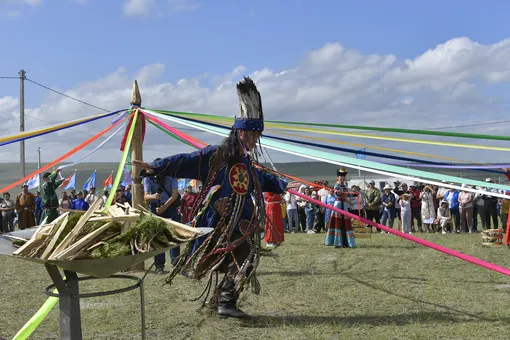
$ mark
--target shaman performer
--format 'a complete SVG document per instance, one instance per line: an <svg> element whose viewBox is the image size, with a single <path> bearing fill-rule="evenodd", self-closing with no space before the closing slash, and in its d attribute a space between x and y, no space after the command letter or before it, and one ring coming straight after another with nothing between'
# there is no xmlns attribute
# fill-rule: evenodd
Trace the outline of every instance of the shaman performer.
<svg viewBox="0 0 510 340"><path fill-rule="evenodd" d="M257 156L256 144L263 130L263 112L260 94L251 78L245 78L236 86L240 104L241 117L236 119L229 135L220 145L208 146L201 150L188 154L181 154L168 157L149 164L136 161L132 162L143 168L141 176L160 174L177 178L197 179L204 184L192 214L194 218L191 226L200 227L213 227L214 231L194 242L190 242L167 280L168 284L180 272L190 278L199 280L209 275L209 281L212 285L213 271L225 274L215 289L209 304L220 317L246 318L250 316L237 308L237 300L245 285L250 284L257 295L260 290L260 285L256 277L256 269L260 260L261 237L261 227L266 223L263 192L283 194L288 183L256 168L252 153Z"/></svg>
<svg viewBox="0 0 510 340"><path fill-rule="evenodd" d="M327 227L325 245L328 246L335 246L335 248L346 247L352 248L356 246L353 232L350 220L351 219L333 210ZM341 167L337 172L337 182L334 187L334 193L336 197L336 201L334 203L334 207L348 212L348 205L346 201L347 183L346 179L347 171L345 168Z"/></svg>
<svg viewBox="0 0 510 340"><path fill-rule="evenodd" d="M42 222L47 217L46 223L50 223L58 217L58 209L59 203L58 198L56 193L56 189L61 185L64 179L57 180L57 174L61 171L58 169L53 173L48 172L44 173L43 178L44 182L41 188L42 193L41 197L43 209L41 220Z"/></svg>
<svg viewBox="0 0 510 340"><path fill-rule="evenodd" d="M31 228L36 225L35 216L36 200L34 195L28 191L28 185L24 184L22 188L22 192L17 195L15 204L16 210L18 214L18 221L19 229Z"/></svg>

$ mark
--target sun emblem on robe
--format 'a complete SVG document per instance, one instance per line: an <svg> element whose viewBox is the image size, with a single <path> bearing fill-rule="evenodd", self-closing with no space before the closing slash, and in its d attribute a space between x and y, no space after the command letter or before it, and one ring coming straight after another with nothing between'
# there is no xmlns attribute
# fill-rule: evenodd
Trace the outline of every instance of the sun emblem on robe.
<svg viewBox="0 0 510 340"><path fill-rule="evenodd" d="M230 184L235 193L241 195L245 195L248 191L249 181L249 177L248 170L245 164L241 163L236 163L230 170L229 174L229 178Z"/></svg>

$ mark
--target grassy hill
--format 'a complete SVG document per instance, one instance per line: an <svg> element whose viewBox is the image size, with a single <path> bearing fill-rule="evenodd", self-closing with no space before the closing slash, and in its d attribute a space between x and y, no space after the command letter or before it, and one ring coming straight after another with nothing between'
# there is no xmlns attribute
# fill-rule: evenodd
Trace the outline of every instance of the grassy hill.
<svg viewBox="0 0 510 340"><path fill-rule="evenodd" d="M318 162L293 162L289 163L276 163L275 165L278 171L310 181L322 179L334 182L338 166L330 164ZM119 163L82 163L72 167L63 170L63 176L66 177L72 174L75 169L77 170L77 190L80 190L93 171L96 170L96 186L102 189L102 183L114 170L114 176ZM504 176L496 174L479 171L454 171L446 169L431 169L421 168L421 170L447 174L459 177L466 177L483 180L487 177L493 177L496 181L500 180L503 182L506 180ZM0 187L4 187L18 180L21 176L21 168L19 163L0 163ZM362 180L363 178L367 179L375 178L380 179L382 176L361 171L361 176L357 169L349 169L348 179L354 182ZM29 174L37 169L36 163L26 163L26 173ZM12 188L11 193L19 190Z"/></svg>

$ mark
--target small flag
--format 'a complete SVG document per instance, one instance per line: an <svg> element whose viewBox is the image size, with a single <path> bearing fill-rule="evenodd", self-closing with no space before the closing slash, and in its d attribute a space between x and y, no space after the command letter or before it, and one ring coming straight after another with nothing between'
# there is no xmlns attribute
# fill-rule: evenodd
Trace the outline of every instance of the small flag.
<svg viewBox="0 0 510 340"><path fill-rule="evenodd" d="M31 189L33 189L39 186L40 182L39 178L39 174L36 175L30 179L29 179L27 183L29 191Z"/></svg>
<svg viewBox="0 0 510 340"><path fill-rule="evenodd" d="M184 190L187 186L187 182L189 182L185 179L179 179L178 184L178 190Z"/></svg>
<svg viewBox="0 0 510 340"><path fill-rule="evenodd" d="M72 173L74 174L65 179L59 187L60 188L65 189L63 190L75 189L76 177L76 173Z"/></svg>
<svg viewBox="0 0 510 340"><path fill-rule="evenodd" d="M366 159L366 148L364 148L359 151L359 152L355 154L356 156L356 158L361 159Z"/></svg>
<svg viewBox="0 0 510 340"><path fill-rule="evenodd" d="M107 179L103 181L103 189L111 189L113 185L113 172L112 172Z"/></svg>
<svg viewBox="0 0 510 340"><path fill-rule="evenodd" d="M96 171L93 172L93 173L85 183L83 187L83 191L84 190L90 191L92 187L96 188Z"/></svg>
<svg viewBox="0 0 510 340"><path fill-rule="evenodd" d="M190 184L191 185L193 189L197 189L197 180L193 179Z"/></svg>

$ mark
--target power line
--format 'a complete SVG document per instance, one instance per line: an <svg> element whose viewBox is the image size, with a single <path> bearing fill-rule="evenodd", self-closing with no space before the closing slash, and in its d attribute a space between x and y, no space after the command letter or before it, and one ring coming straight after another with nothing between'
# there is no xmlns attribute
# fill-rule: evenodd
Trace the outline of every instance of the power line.
<svg viewBox="0 0 510 340"><path fill-rule="evenodd" d="M111 111L86 102L65 94L61 92L39 83L29 78L24 78L28 81L36 85L58 94L63 96L67 98L78 102L91 107L101 110L105 112L111 112ZM460 125L443 127L427 128L422 130L441 130L461 128L470 127L475 127L506 123L510 123L510 120L502 120L500 121L496 121L484 123L472 124ZM19 77L0 77L0 79L19 79ZM190 129L182 128L181 130L197 131ZM31 118L38 119L33 117Z"/></svg>
<svg viewBox="0 0 510 340"><path fill-rule="evenodd" d="M78 99L65 94L59 91L53 89L28 78L24 79L36 85L41 87L70 99L78 102L91 107L107 112L111 112L111 110L108 110L94 105Z"/></svg>
<svg viewBox="0 0 510 340"><path fill-rule="evenodd" d="M442 127L433 128L423 129L424 130L438 130L451 129L469 127L475 127L491 125L498 124L506 123L510 123L510 120L502 120L500 121L495 121L491 122L474 124L458 125L454 126Z"/></svg>
<svg viewBox="0 0 510 340"><path fill-rule="evenodd" d="M2 76L0 76L0 79L20 79L19 75L18 77L16 77Z"/></svg>

